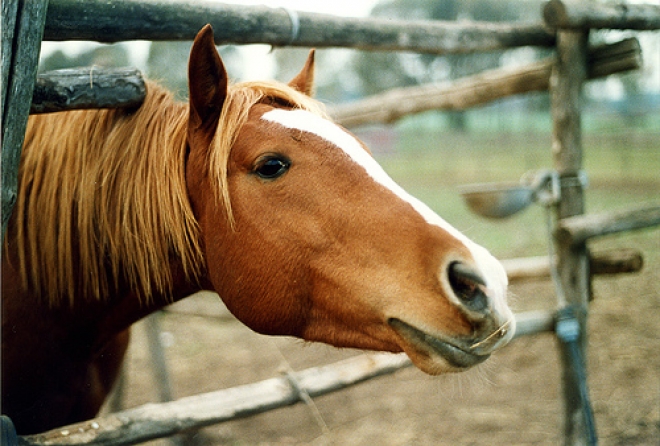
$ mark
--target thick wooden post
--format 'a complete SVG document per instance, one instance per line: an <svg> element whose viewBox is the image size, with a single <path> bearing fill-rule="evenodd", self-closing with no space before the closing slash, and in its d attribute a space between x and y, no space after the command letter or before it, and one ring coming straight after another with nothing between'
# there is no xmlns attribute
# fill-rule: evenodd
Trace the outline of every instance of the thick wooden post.
<svg viewBox="0 0 660 446"><path fill-rule="evenodd" d="M16 199L18 168L27 121L31 104L46 16L48 0L3 0L2 5L2 102L1 110L2 124L2 240Z"/></svg>
<svg viewBox="0 0 660 446"><path fill-rule="evenodd" d="M590 286L589 256L585 244L573 245L556 239L556 247L559 282L558 290L560 316L557 327L560 354L563 365L562 381L565 413L565 446L596 444L590 405L587 394L585 365L586 349L586 327ZM557 206L557 219L584 214L583 186L581 181L582 155L580 103L581 89L587 73L587 49L588 31L559 31L557 37L557 60L551 78L550 88L553 125L553 155L554 165L561 178L561 199Z"/></svg>

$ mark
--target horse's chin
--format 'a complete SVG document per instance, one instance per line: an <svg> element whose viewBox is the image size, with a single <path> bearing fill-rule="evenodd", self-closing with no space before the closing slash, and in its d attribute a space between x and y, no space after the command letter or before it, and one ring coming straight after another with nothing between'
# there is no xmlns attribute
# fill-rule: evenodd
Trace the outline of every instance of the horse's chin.
<svg viewBox="0 0 660 446"><path fill-rule="evenodd" d="M399 319L391 318L388 323L401 339L401 347L419 369L428 374L433 375L464 371L487 360L491 354L476 354L470 351L468 342L447 337L433 336Z"/></svg>

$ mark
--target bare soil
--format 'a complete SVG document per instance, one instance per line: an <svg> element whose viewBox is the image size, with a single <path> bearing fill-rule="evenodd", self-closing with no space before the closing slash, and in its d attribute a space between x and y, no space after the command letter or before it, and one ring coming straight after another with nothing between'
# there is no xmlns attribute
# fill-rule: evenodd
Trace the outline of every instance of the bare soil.
<svg viewBox="0 0 660 446"><path fill-rule="evenodd" d="M207 428L186 440L185 444L214 445L549 445L562 443L562 412L560 366L553 334L540 334L517 339L479 368L462 374L431 377L411 368L314 400L315 409L302 404ZM660 230L601 241L595 249L634 247L644 251L646 264L642 273L594 279L595 298L590 310L588 363L590 391L601 445L660 445ZM297 370L328 363L361 353L292 339L267 337L255 334L231 317L215 295L199 295L177 304L176 312L165 313L161 320L175 398L248 383L276 376L289 367ZM143 326L138 325L135 330L127 367L126 408L157 400ZM511 290L516 312L555 308L554 292L549 280L512 285Z"/></svg>

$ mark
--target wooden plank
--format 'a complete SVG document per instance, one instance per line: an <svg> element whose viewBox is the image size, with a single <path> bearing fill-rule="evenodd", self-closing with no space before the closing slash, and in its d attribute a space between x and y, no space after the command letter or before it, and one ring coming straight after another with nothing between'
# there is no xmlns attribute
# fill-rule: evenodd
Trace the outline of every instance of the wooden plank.
<svg viewBox="0 0 660 446"><path fill-rule="evenodd" d="M138 107L142 102L146 94L146 86L140 70L132 68L104 68L91 67L87 68L58 70L44 73L37 76L30 110L31 114L55 112L67 110L97 108Z"/></svg>
<svg viewBox="0 0 660 446"><path fill-rule="evenodd" d="M548 47L554 45L554 35L541 24L522 25L518 24L454 22L404 21L369 18L346 18L306 12L290 12L283 8L269 8L262 6L242 6L187 0L170 1L156 0L147 2L139 0L51 0L46 26L45 40L92 40L106 43L138 39L155 41L166 40L192 40L200 29L209 22L213 25L217 44L236 44L263 43L279 46L285 45L322 48L331 47L342 47L384 51L392 50L439 54L477 52L531 45Z"/></svg>
<svg viewBox="0 0 660 446"><path fill-rule="evenodd" d="M516 331L514 337L514 339L519 337L554 331L555 327L555 313L550 311L545 311L539 310L522 313L516 315Z"/></svg>
<svg viewBox="0 0 660 446"><path fill-rule="evenodd" d="M590 274L593 276L600 275L608 275L626 273L635 273L641 271L643 264L643 257L641 252L631 249L615 249L590 254L589 263ZM548 256L507 259L501 260L506 272L510 283L514 283L526 280L534 280L543 279L551 277L551 263Z"/></svg>
<svg viewBox="0 0 660 446"><path fill-rule="evenodd" d="M2 241L16 200L18 183L18 169L23 141L32 97L46 15L48 0L8 2L7 7L3 4L3 25L9 25L13 22L15 27L14 31L2 29L2 37L14 36L12 42L2 42L3 94L2 137L2 177ZM5 18L4 14L15 13L15 21L10 17ZM4 73L5 68L8 72Z"/></svg>
<svg viewBox="0 0 660 446"><path fill-rule="evenodd" d="M430 110L463 110L509 96L531 92L548 90L554 59L553 57L518 68L502 68L485 71L479 74L461 79L444 86L433 84L395 89L350 103L329 107L329 112L335 121L347 127L353 127L370 123L390 123L405 116ZM589 57L588 77L591 79L641 67L641 48L636 38L629 38L613 44L599 46L590 50Z"/></svg>
<svg viewBox="0 0 660 446"><path fill-rule="evenodd" d="M411 364L407 356L381 353L360 355L334 364L309 369L289 375L270 379L251 384L180 399L172 402L146 405L40 434L23 437L19 443L24 446L67 445L98 445L111 446L128 445L164 437L233 419L245 417L277 408L295 404L301 401L300 389L304 389L308 395L314 397L351 386L372 378L394 372Z"/></svg>
<svg viewBox="0 0 660 446"><path fill-rule="evenodd" d="M614 43L597 46L589 50L588 58L587 79L594 79L625 71L641 68L643 66L641 46L637 38L627 38Z"/></svg>
<svg viewBox="0 0 660 446"><path fill-rule="evenodd" d="M592 255L590 261L590 270L592 275L611 275L625 273L635 273L642 270L644 263L642 252L632 249L619 249L617 250L610 250Z"/></svg>
<svg viewBox="0 0 660 446"><path fill-rule="evenodd" d="M651 3L641 4L626 2L613 3L578 0L551 0L543 6L543 16L545 21L550 27L564 29L583 29L594 28L617 29L652 30L660 29L660 5Z"/></svg>
<svg viewBox="0 0 660 446"><path fill-rule="evenodd" d="M496 69L487 71L455 81L447 85L432 84L394 89L350 103L329 107L329 113L335 121L346 127L354 127L370 123L391 123L405 116L431 110L462 110L508 96L527 92L547 90L552 63L547 60L516 69Z"/></svg>
<svg viewBox="0 0 660 446"><path fill-rule="evenodd" d="M565 218L560 221L556 231L556 236L565 243L572 245L579 245L594 237L656 226L660 225L660 206L649 206L645 207L636 207L631 209Z"/></svg>

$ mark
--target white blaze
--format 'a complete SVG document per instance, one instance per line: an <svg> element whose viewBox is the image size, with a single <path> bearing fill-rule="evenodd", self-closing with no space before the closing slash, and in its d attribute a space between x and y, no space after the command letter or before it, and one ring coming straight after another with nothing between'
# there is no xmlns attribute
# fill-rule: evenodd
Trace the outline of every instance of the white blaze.
<svg viewBox="0 0 660 446"><path fill-rule="evenodd" d="M408 193L392 179L376 161L362 146L356 138L332 122L305 110L291 110L275 109L265 113L261 118L267 121L277 123L285 127L307 132L318 136L341 149L355 162L364 168L369 175L377 182L411 205L430 224L438 226L463 243L470 251L478 267L484 276L494 301L495 309L502 315L511 313L505 303L505 293L508 280L503 267L486 249L473 242L444 220L425 204Z"/></svg>

